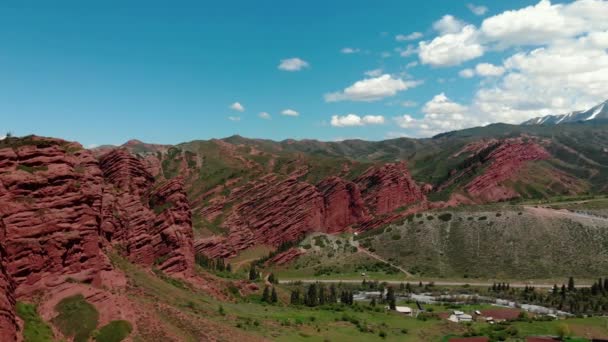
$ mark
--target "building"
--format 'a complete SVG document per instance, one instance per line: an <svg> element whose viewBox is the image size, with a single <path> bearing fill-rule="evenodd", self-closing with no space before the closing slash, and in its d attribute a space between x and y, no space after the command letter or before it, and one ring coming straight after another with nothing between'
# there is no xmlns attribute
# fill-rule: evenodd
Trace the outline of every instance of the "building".
<svg viewBox="0 0 608 342"><path fill-rule="evenodd" d="M403 306L396 306L395 309L395 311L401 314L409 316L413 316L413 309L409 307Z"/></svg>
<svg viewBox="0 0 608 342"><path fill-rule="evenodd" d="M470 322L474 321L472 316L461 311L455 310L452 315L449 316L448 320L457 323L466 322Z"/></svg>

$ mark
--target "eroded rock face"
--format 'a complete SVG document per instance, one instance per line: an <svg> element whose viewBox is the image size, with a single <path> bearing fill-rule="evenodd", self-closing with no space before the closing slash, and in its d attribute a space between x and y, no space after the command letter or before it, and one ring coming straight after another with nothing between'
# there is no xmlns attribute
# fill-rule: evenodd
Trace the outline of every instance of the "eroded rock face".
<svg viewBox="0 0 608 342"><path fill-rule="evenodd" d="M5 265L7 261L6 251L4 247L4 243L6 236L6 230L1 218L0 220L0 336L9 341L15 341L17 337L16 334L18 326L17 325L15 315L15 299L14 295L15 287L11 277L7 272Z"/></svg>
<svg viewBox="0 0 608 342"><path fill-rule="evenodd" d="M183 187L182 181L178 178L157 184L142 162L124 149L116 149L101 157L100 164L106 182L103 199L101 233L112 244L118 246L132 262L147 266L156 265L162 270L169 272L192 272L194 256L190 208Z"/></svg>
<svg viewBox="0 0 608 342"><path fill-rule="evenodd" d="M30 137L22 139L11 139L0 144L0 216L6 228L6 273L11 276L16 285L16 296L28 296L36 291L51 288L72 279L84 282L93 282L102 270L110 268L110 264L100 248L99 229L103 177L92 154L77 144L55 139Z"/></svg>
<svg viewBox="0 0 608 342"><path fill-rule="evenodd" d="M323 225L326 233L333 233L342 232L345 228L354 224L370 220L371 216L362 199L360 190L357 184L346 181L338 177L331 177L324 180L317 185L317 188L323 196L324 209L323 207L324 217Z"/></svg>
<svg viewBox="0 0 608 342"><path fill-rule="evenodd" d="M490 163L485 171L465 186L466 191L476 199L489 202L493 202L518 197L519 195L514 189L504 186L501 183L513 177L527 162L531 161L542 160L550 158L550 154L541 146L533 142L525 142L520 139L509 139L500 142L484 159L484 163Z"/></svg>
<svg viewBox="0 0 608 342"><path fill-rule="evenodd" d="M365 203L375 215L381 215L390 213L397 209L413 203L425 200L425 195L418 185L412 179L405 163L391 163L381 166L371 168L355 180L355 181L362 190L362 196Z"/></svg>

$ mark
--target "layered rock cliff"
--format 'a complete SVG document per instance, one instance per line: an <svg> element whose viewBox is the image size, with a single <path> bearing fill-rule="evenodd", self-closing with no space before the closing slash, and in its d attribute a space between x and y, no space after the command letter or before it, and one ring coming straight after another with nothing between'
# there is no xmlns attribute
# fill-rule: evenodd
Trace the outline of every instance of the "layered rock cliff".
<svg viewBox="0 0 608 342"><path fill-rule="evenodd" d="M104 189L101 231L106 240L116 246L133 262L147 266L156 265L159 269L170 272L191 272L194 258L193 252L190 208L180 178L155 184L154 178L147 170L142 162L124 149L116 149L101 157L100 164L106 182Z"/></svg>

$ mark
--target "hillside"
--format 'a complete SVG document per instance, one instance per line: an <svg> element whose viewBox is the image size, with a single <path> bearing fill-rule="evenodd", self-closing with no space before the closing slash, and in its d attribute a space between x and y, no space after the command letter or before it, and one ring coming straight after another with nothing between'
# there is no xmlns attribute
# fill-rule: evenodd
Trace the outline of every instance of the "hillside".
<svg viewBox="0 0 608 342"><path fill-rule="evenodd" d="M418 211L447 206L604 192L608 190L608 125L586 122L551 126L522 126L498 124L442 134L430 139L398 139L375 142L355 140L339 142L299 141L289 140L278 142L235 136L220 140L194 141L171 146L151 145L133 141L123 146L139 158L153 176L159 179L182 178L192 207L197 250L212 257L231 256L257 243L276 246L287 241L297 240L310 232L335 232L372 229Z"/></svg>

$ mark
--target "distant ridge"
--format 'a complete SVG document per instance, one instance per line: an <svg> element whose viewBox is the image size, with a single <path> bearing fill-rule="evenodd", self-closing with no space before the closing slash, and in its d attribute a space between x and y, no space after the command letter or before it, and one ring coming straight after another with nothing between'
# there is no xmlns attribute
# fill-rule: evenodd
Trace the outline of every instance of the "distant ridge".
<svg viewBox="0 0 608 342"><path fill-rule="evenodd" d="M531 119L522 123L522 125L555 125L559 124L595 120L603 120L608 119L608 100L587 110L571 112L567 114L555 115L549 115Z"/></svg>

